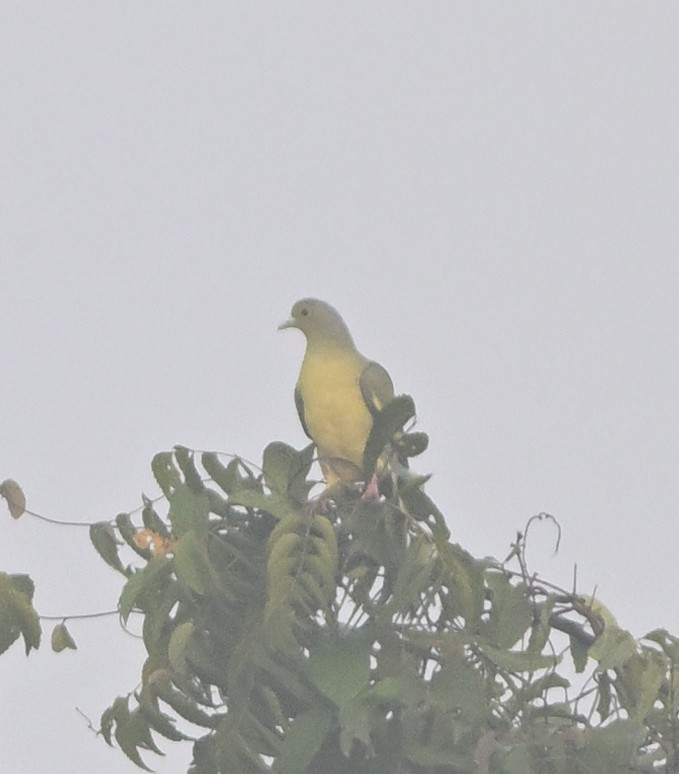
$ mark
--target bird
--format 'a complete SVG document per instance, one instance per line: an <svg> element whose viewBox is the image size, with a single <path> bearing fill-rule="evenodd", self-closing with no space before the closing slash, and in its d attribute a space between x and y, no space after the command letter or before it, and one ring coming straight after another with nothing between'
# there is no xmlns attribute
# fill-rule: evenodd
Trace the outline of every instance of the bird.
<svg viewBox="0 0 679 774"><path fill-rule="evenodd" d="M343 318L329 303L315 298L303 298L293 305L290 319L280 325L278 329L297 328L306 336L306 349L295 390L295 403L304 432L316 444L319 462L329 489L363 480L363 455L375 418L394 397L394 387L390 376L384 367L360 353ZM364 495L371 499L377 495L377 482L373 475L373 481L367 483Z"/></svg>

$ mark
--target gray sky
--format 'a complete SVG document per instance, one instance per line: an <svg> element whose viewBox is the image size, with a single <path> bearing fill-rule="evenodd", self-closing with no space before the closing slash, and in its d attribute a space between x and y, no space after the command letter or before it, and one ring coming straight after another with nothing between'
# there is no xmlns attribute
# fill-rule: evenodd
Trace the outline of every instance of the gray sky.
<svg viewBox="0 0 679 774"><path fill-rule="evenodd" d="M55 518L92 522L138 506L140 492L156 493L148 464L153 454L174 444L236 452L256 461L270 439L304 445L291 396L304 345L297 332L275 332L297 297L316 294L343 313L362 351L387 366L399 391L412 393L431 446L417 468L434 474L428 490L447 517L455 540L477 555L505 556L518 528L539 510L555 514L564 530L560 554L551 557L552 529L537 525L529 553L533 570L569 586L576 561L580 592L593 591L636 636L661 625L679 634L675 596L679 493L679 218L679 7L675 2L355 3L6 3L0 7L0 353L4 377L0 385L0 477L19 480L33 510ZM0 763L6 772L129 772L134 766L88 731L75 706L95 720L115 697L136 687L143 651L112 619L70 624L80 651L53 655L48 646L27 660L18 645L0 658ZM121 582L90 550L86 529L54 527L26 518L15 524L0 508L0 569L34 576L40 613L62 615L114 608ZM167 760L147 759L158 772L180 772L190 758L189 746L166 744Z"/></svg>

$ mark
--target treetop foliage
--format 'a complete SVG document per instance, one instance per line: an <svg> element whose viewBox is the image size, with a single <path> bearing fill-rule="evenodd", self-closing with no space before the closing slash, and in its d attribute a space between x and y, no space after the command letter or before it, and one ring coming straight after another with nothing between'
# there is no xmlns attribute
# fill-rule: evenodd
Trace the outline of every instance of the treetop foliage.
<svg viewBox="0 0 679 774"><path fill-rule="evenodd" d="M559 589L528 572L525 560L525 533L519 534L508 560L477 559L451 540L442 514L423 489L426 479L409 471L403 463L427 446L424 434L393 434L412 413L410 398L399 398L390 412L377 420L365 453L366 474L373 472L386 444L396 444L389 455L402 461L385 469L379 501L366 501L351 487L309 504L313 445L299 451L277 441L265 448L261 470L239 458L181 448L155 455L151 467L163 495L154 501L145 497L138 516L122 513L111 523L92 524L90 535L97 552L123 579L118 611L124 624L139 618L146 654L138 688L117 698L101 717L101 734L144 770L160 739L193 743L191 774L326 773L404 774L679 771L677 732L679 640L659 629L636 641L597 600ZM30 583L18 576L0 575L0 649L4 650L23 634L27 649L38 645ZM67 632L64 625L56 639L65 648Z"/></svg>

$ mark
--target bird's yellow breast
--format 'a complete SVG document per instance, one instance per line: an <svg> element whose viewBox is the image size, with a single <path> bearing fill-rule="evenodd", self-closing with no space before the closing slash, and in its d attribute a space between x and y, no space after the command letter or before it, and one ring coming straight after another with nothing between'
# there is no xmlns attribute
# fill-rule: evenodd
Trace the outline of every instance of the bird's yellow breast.
<svg viewBox="0 0 679 774"><path fill-rule="evenodd" d="M345 459L361 469L364 449L373 421L360 390L359 380L366 363L365 359L356 352L333 351L308 353L304 360L297 385L304 403L304 418L310 434L317 445L320 457Z"/></svg>

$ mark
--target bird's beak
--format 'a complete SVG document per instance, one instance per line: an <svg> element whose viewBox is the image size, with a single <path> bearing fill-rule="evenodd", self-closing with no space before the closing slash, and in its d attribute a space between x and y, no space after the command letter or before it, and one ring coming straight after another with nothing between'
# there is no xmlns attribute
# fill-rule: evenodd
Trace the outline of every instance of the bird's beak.
<svg viewBox="0 0 679 774"><path fill-rule="evenodd" d="M297 327L297 324L295 319L294 318L290 318L278 326L278 330L282 330L287 328L296 327Z"/></svg>

